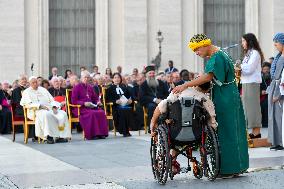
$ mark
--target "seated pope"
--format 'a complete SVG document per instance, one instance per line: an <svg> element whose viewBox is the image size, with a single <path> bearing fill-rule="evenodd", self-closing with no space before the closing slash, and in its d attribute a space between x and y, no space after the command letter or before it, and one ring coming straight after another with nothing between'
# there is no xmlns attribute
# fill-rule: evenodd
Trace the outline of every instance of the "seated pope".
<svg viewBox="0 0 284 189"><path fill-rule="evenodd" d="M40 138L46 140L48 144L52 144L55 142L68 142L67 138L71 138L71 131L69 125L68 118L66 112L60 110L60 105L56 102L48 91L44 88L39 86L36 77L33 76L29 78L30 87L25 90L22 95L22 98L20 102L21 106L27 107L27 115L28 119L35 121L35 135Z"/></svg>

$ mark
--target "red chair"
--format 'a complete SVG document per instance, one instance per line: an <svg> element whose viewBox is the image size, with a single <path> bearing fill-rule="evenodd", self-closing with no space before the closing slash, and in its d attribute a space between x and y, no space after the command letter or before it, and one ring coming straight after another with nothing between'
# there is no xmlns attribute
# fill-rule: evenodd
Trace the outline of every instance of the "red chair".
<svg viewBox="0 0 284 189"><path fill-rule="evenodd" d="M13 138L12 140L14 143L15 139L15 126L23 126L24 128L24 116L19 116L15 114L15 109L18 105L19 107L19 105L12 103L10 107L11 107L12 121L12 130Z"/></svg>

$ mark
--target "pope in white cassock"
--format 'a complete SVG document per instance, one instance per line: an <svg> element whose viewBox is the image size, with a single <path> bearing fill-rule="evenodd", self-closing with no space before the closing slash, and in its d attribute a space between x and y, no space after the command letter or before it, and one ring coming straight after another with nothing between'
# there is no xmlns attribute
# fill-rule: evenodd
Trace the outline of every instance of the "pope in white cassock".
<svg viewBox="0 0 284 189"><path fill-rule="evenodd" d="M31 108L36 108L35 114L35 135L42 139L46 139L48 144L53 144L55 137L57 142L67 142L66 138L71 138L71 132L66 112L60 110L58 103L54 101L54 100L50 93L44 88L39 86L36 77L33 76L29 78L30 87L23 91L22 98L20 102L21 106L25 106L28 108L27 115L28 119L34 120L34 112Z"/></svg>

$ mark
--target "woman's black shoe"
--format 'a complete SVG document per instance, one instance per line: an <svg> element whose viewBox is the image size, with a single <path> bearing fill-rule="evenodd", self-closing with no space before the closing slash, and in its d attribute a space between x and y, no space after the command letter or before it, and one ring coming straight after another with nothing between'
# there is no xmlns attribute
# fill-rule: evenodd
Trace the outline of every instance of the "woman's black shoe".
<svg viewBox="0 0 284 189"><path fill-rule="evenodd" d="M133 136L129 133L125 134L123 134L123 137L129 137Z"/></svg>
<svg viewBox="0 0 284 189"><path fill-rule="evenodd" d="M250 139L252 139L261 138L261 134L260 133L256 135L255 135L252 133L249 134Z"/></svg>
<svg viewBox="0 0 284 189"><path fill-rule="evenodd" d="M103 136L100 136L97 138L101 139L105 139L107 137Z"/></svg>

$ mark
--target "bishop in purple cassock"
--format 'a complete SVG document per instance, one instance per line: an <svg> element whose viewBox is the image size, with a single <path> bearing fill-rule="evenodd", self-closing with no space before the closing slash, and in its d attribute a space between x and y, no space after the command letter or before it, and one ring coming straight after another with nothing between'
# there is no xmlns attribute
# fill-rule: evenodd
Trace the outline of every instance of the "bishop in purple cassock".
<svg viewBox="0 0 284 189"><path fill-rule="evenodd" d="M82 82L73 87L71 99L72 103L73 104L77 104L81 105L80 111L80 115L79 120L80 120L80 124L84 131L86 139L90 140L96 137L103 138L107 136L108 136L108 129L106 116L104 110L97 108L90 107L89 104L90 103L96 104L99 103L99 99L97 95L94 91L92 86L88 84L88 80L89 76L88 74L82 74L81 78ZM73 115L78 116L77 108L72 110Z"/></svg>

